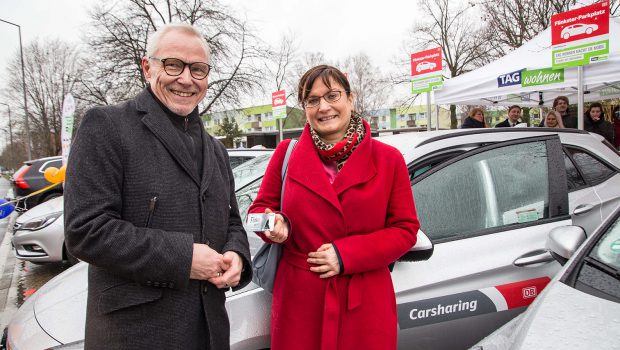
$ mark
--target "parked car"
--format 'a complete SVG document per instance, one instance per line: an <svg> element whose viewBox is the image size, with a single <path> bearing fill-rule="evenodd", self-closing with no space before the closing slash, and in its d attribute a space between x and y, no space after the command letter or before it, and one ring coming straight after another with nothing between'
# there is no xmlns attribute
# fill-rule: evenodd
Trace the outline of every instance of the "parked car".
<svg viewBox="0 0 620 350"><path fill-rule="evenodd" d="M563 269L549 284L528 310L493 333L474 346L473 350L538 349L612 349L617 348L620 337L619 317L620 313L620 210L595 232L587 240L583 228L572 226L557 228L550 234L547 246L561 264L570 258Z"/></svg>
<svg viewBox="0 0 620 350"><path fill-rule="evenodd" d="M545 248L548 233L557 226L578 225L590 234L620 203L620 156L598 135L576 130L557 130L541 128L508 128L501 130L472 129L410 133L377 138L401 150L409 169L417 209L421 224L420 241L428 237L432 243L424 245L410 257L396 263L392 272L397 304L400 349L463 349L469 347L525 310L561 268ZM10 344L19 348L42 348L83 340L86 294L86 265L80 264L51 281L25 303L8 326ZM270 295L253 283L240 291L229 295L226 305L231 317L231 349L263 349L269 347ZM257 193L268 158L261 162L247 163L236 169L249 176L254 171L254 180L245 179L243 185L237 189L237 198L243 217ZM251 252L255 252L261 242L254 234L250 234Z"/></svg>
<svg viewBox="0 0 620 350"><path fill-rule="evenodd" d="M232 169L252 159L262 155L269 155L273 153L273 149L263 148L239 148L235 149L228 149L229 158Z"/></svg>
<svg viewBox="0 0 620 350"><path fill-rule="evenodd" d="M62 168L62 157L55 156L26 161L14 174L11 180L16 198L24 197L51 185L53 185L44 178L44 173L47 168L51 167ZM46 191L20 201L17 203L17 207L22 210L27 210L50 199L61 196L63 192L63 188L60 184Z"/></svg>
<svg viewBox="0 0 620 350"><path fill-rule="evenodd" d="M13 232L12 243L15 250L15 255L18 259L28 261L35 263L44 263L66 261L72 264L76 264L77 260L67 252L64 243L64 235L63 196L60 196L43 203L27 211L17 218L13 227Z"/></svg>
<svg viewBox="0 0 620 350"><path fill-rule="evenodd" d="M17 218L13 227L12 243L15 250L15 256L19 259L36 263L67 262L72 265L77 263L77 259L67 252L64 242L64 224L63 207L64 201L62 195L34 207ZM250 160L256 159L260 160L265 158L270 159L273 149L232 149L228 151L231 165L239 165ZM235 180L238 185L243 185L248 175L252 181L266 169L251 164L241 168L234 172ZM261 161L259 165L265 163Z"/></svg>

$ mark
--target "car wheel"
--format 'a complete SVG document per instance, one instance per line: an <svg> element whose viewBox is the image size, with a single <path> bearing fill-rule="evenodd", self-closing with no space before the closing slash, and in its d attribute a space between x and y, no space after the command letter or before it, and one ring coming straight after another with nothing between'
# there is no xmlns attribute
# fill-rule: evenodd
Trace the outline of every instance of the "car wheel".
<svg viewBox="0 0 620 350"><path fill-rule="evenodd" d="M561 37L566 40L571 36L567 33L566 33Z"/></svg>
<svg viewBox="0 0 620 350"><path fill-rule="evenodd" d="M66 248L66 246L63 246L64 257L67 262L71 267L81 261L75 257L71 254L70 254Z"/></svg>
<svg viewBox="0 0 620 350"><path fill-rule="evenodd" d="M586 30L586 34L588 34L588 35L592 33L593 32L592 28L587 28Z"/></svg>

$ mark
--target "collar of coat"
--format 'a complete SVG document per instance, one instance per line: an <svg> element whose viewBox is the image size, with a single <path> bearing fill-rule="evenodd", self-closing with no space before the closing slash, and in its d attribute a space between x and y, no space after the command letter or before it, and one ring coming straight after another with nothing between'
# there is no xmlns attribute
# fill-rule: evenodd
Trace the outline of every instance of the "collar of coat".
<svg viewBox="0 0 620 350"><path fill-rule="evenodd" d="M203 173L198 175L195 164L188 153L174 126L158 102L146 88L135 97L136 108L141 119L145 125L164 146L171 156L179 165L204 192L213 173L214 166L209 166L216 163L213 143L211 137L207 136L203 128L201 128L203 143L203 154L204 160ZM197 113L196 110L191 113Z"/></svg>
<svg viewBox="0 0 620 350"><path fill-rule="evenodd" d="M321 160L320 159L310 133L308 124L307 123L302 134L289 161L289 167L287 171L287 177L292 180L299 183L313 192L322 197L342 212L338 195L350 188L356 185L370 181L376 175L377 171L372 154L372 138L369 124L363 120L366 131L366 136L360 144L351 155L336 177L332 185L330 184Z"/></svg>

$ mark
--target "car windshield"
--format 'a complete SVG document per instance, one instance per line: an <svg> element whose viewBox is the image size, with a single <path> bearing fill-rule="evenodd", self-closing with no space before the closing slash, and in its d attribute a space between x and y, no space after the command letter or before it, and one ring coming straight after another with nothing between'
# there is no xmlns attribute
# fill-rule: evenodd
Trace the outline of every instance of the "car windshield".
<svg viewBox="0 0 620 350"><path fill-rule="evenodd" d="M600 239L590 253L590 257L616 270L616 272L620 270L620 217Z"/></svg>
<svg viewBox="0 0 620 350"><path fill-rule="evenodd" d="M238 190L257 179L263 176L267 166L271 157L271 154L264 154L266 155L261 155L242 164L233 169L233 174L235 182L235 190Z"/></svg>

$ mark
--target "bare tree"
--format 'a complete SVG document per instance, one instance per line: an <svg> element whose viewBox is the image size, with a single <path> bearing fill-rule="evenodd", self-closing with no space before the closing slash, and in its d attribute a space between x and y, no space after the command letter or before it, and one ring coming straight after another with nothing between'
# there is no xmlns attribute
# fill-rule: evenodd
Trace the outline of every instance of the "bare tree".
<svg viewBox="0 0 620 350"><path fill-rule="evenodd" d="M481 20L487 24L484 34L485 40L491 44L488 59L493 59L504 56L508 52L521 46L542 31L549 27L552 15L569 10L578 1L574 0L549 0L545 1L531 0L478 0L470 4L481 8Z"/></svg>
<svg viewBox="0 0 620 350"><path fill-rule="evenodd" d="M228 9L216 0L196 0L191 2L180 0L124 0L111 5L98 5L92 8L90 15L95 25L87 35L87 40L94 54L94 61L97 65L88 79L84 81L85 93L81 98L96 103L105 104L115 102L115 98L127 96L144 87L146 82L142 74L140 63L145 51L148 35L166 23L181 22L192 24L200 28L211 48L212 53L211 62L214 68L209 77L209 93L201 105L201 115L217 105L224 107L237 106L240 96L262 88L263 73L260 68L267 51L244 22L233 16ZM121 87L120 93L111 93L109 91Z"/></svg>
<svg viewBox="0 0 620 350"><path fill-rule="evenodd" d="M425 14L426 20L415 25L413 31L409 45L412 52L439 46L442 50L444 65L444 69L448 71L451 77L458 76L484 64L485 60L485 54L488 50L487 42L483 40L483 27L475 20L470 6L447 0L419 0L419 6ZM456 107L451 104L451 128L457 128ZM401 67L400 71L409 72L409 67ZM400 81L408 81L403 74ZM399 80L391 77L394 82Z"/></svg>
<svg viewBox="0 0 620 350"><path fill-rule="evenodd" d="M78 52L76 47L59 40L43 41L35 40L27 45L24 50L25 62L25 75L29 115L29 121L32 144L32 154L33 158L56 155L60 152L60 141L62 106L65 95L74 91L77 82L81 73L82 67L79 61ZM10 62L8 68L10 78L7 87L3 92L6 101L11 101L11 110L17 115L12 119L15 124L13 128L18 143L24 140L21 128L24 117L18 115L23 108L21 73L21 67L19 51ZM78 108L76 114L81 113Z"/></svg>
<svg viewBox="0 0 620 350"><path fill-rule="evenodd" d="M380 75L379 69L371 64L369 56L362 53L357 55L348 57L343 63L342 70L346 72L354 97L354 110L366 118L369 112L376 110L384 106L387 100L390 86L386 83L386 79Z"/></svg>

